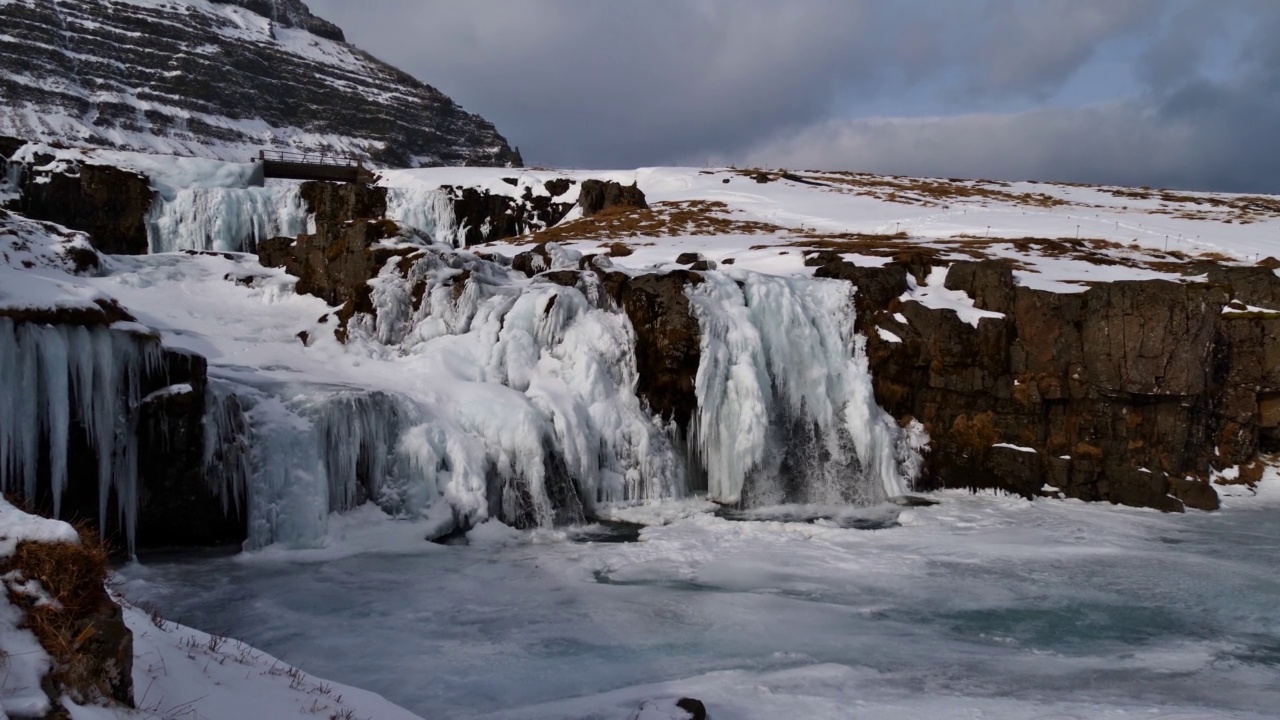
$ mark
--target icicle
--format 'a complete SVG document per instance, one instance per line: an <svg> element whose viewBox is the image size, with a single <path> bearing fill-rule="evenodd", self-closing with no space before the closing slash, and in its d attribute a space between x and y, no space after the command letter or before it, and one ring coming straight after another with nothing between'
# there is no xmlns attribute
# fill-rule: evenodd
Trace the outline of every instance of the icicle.
<svg viewBox="0 0 1280 720"><path fill-rule="evenodd" d="M67 464L72 424L82 425L97 460L99 527L105 527L110 496L115 491L120 520L130 552L135 545L138 497L137 410L143 377L160 368L161 352L159 344L128 333L99 328L36 325L0 319L0 489L19 490L29 499L37 498L42 440L48 448L47 474L55 513L60 513L67 486Z"/></svg>
<svg viewBox="0 0 1280 720"><path fill-rule="evenodd" d="M206 388L206 414L203 420L204 430L204 473L212 489L219 495L224 513L241 513L244 509L246 487L252 474L251 455L248 421L238 399L232 390L222 381L211 379Z"/></svg>

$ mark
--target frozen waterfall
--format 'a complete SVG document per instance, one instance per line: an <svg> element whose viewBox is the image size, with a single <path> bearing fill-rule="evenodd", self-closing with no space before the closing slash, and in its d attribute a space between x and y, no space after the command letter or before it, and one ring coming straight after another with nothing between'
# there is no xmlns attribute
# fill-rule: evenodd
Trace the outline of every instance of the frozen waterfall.
<svg viewBox="0 0 1280 720"><path fill-rule="evenodd" d="M299 193L297 184L283 183L259 187L232 188L216 187L194 187L178 190L167 196L158 196L147 219L149 250L154 253L188 250L234 252L253 252L259 242L274 237L291 236L314 231L314 224Z"/></svg>
<svg viewBox="0 0 1280 720"><path fill-rule="evenodd" d="M161 365L160 345L155 342L140 342L133 334L100 327L51 326L0 319L0 489L21 492L24 498L36 499L41 478L47 477L55 515L61 515L75 433L81 432L95 456L98 491L99 527L105 527L110 496L113 491L130 550L134 545L138 503L137 412L142 379Z"/></svg>
<svg viewBox="0 0 1280 720"><path fill-rule="evenodd" d="M691 306L702 332L702 356L696 381L699 411L691 424L691 443L706 472L708 499L729 504L769 505L786 502L866 504L904 493L916 470L913 448L893 419L876 405L863 340L854 331L855 312L849 285L840 281L777 277L743 272L736 281L721 273L707 273L705 282L688 290Z"/></svg>

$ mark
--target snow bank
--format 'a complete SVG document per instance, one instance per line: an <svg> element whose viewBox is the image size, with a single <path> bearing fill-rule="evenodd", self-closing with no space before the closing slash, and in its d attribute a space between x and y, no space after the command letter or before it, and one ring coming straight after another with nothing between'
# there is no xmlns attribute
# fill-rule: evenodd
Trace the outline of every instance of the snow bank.
<svg viewBox="0 0 1280 720"><path fill-rule="evenodd" d="M44 715L51 707L40 682L51 667L52 661L33 633L19 626L24 618L23 612L11 603L3 594L8 585L7 581L0 589L0 655L4 661L4 672L0 677L0 719L9 715L25 717ZM19 510L0 497L0 558L10 557L19 543L26 541L53 543L58 542L79 543L79 536L75 529L67 523L41 518Z"/></svg>
<svg viewBox="0 0 1280 720"><path fill-rule="evenodd" d="M380 720L422 720L374 693L313 677L301 669L236 640L209 634L158 618L121 600L125 622L133 635L134 658L133 677L136 711L79 705L65 699L61 702L73 720L107 720L191 717L206 720L244 720L251 718L319 717L326 718L376 718Z"/></svg>

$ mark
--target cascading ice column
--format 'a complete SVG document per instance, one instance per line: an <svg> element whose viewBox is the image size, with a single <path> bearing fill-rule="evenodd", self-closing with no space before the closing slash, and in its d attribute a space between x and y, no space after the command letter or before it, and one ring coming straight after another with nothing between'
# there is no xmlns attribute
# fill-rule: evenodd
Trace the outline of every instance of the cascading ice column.
<svg viewBox="0 0 1280 720"><path fill-rule="evenodd" d="M875 402L864 344L854 330L855 314L848 285L839 281L776 277L750 273L731 277L707 272L705 282L686 291L702 332L701 359L696 382L698 410L690 429L692 449L708 476L708 498L726 504L775 504L783 502L840 503L870 503L905 492L906 481L916 466L904 457L901 429Z"/></svg>

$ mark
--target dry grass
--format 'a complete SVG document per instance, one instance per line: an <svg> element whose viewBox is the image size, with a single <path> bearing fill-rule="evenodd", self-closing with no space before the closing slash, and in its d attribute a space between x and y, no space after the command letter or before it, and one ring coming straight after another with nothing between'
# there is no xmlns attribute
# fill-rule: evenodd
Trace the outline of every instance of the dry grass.
<svg viewBox="0 0 1280 720"><path fill-rule="evenodd" d="M89 643L101 630L94 622L112 602L105 589L109 566L109 552L94 529L83 523L77 526L81 543L20 542L12 556L0 564L0 573L16 573L20 582L37 581L52 603L9 589L9 601L26 611L23 626L29 628L53 659L53 669L46 680L61 692L70 692L86 700L112 697L111 679L105 676L101 658L87 651Z"/></svg>
<svg viewBox="0 0 1280 720"><path fill-rule="evenodd" d="M916 178L850 172L810 171L799 173L753 169L738 170L739 175L758 182L786 181L825 186L828 190L872 197L889 202L927 206L943 206L962 200L999 202L1046 208L1068 205L1067 201L1042 193L1019 193L1008 190L1011 185L1002 181Z"/></svg>
<svg viewBox="0 0 1280 720"><path fill-rule="evenodd" d="M975 415L971 418L965 414L958 416L952 424L950 439L969 457L980 460L986 456L992 446L999 442L999 437L995 425L995 417L993 412L985 412Z"/></svg>
<svg viewBox="0 0 1280 720"><path fill-rule="evenodd" d="M595 215L554 226L545 230L522 236L511 241L518 244L534 243L621 240L640 237L747 235L785 232L783 228L772 224L735 218L726 204L717 201L655 202L648 210L620 206L608 209Z"/></svg>

